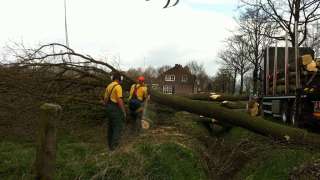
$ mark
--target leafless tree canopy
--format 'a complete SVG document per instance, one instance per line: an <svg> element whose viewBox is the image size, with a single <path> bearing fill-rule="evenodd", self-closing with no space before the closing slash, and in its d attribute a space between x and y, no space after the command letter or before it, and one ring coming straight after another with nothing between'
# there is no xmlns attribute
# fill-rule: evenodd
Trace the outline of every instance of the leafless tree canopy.
<svg viewBox="0 0 320 180"><path fill-rule="evenodd" d="M248 53L247 60L252 64L253 68L252 76L253 84L253 94L257 94L258 89L259 71L260 70L263 53L263 49L270 45L272 41L271 36L276 35L277 31L274 23L268 21L268 15L259 7L244 7L242 10L240 15L238 19L239 31L245 41L247 47Z"/></svg>
<svg viewBox="0 0 320 180"><path fill-rule="evenodd" d="M87 119L103 119L104 115L104 109L102 105L99 101L106 85L110 80L110 72L117 70L103 60L97 60L88 55L81 54L61 44L53 43L47 44L35 49L26 48L22 45L11 47L7 57L6 56L7 61L3 61L0 65L0 112L0 119L9 126L11 125L9 120L14 120L18 123L15 128L18 132L21 123L21 128L27 127L33 127L33 120L36 119L39 106L44 102L48 102L57 103L63 106L64 112L64 119L77 122L79 116L91 116ZM126 78L124 85L125 89L128 89L132 82L130 78ZM0 131L6 131L5 125L0 127ZM82 111L73 111L78 108ZM7 58L11 56L11 61ZM30 133L35 132L30 129Z"/></svg>
<svg viewBox="0 0 320 180"><path fill-rule="evenodd" d="M313 22L319 20L320 16L319 11L320 1L316 0L241 0L248 6L255 7L263 10L267 14L269 18L272 22L276 23L277 27L278 28L288 32L293 47L295 43L295 33L294 24L297 20L299 28L298 32L300 36L299 45L300 45L306 40L308 33L308 25ZM283 36L269 36L279 40L283 40Z"/></svg>
<svg viewBox="0 0 320 180"><path fill-rule="evenodd" d="M244 75L251 69L251 64L248 60L249 53L250 53L248 49L247 43L243 36L239 35L234 35L233 37L229 38L226 42L226 50L220 52L219 57L222 61L225 66L228 67L240 75L240 94L242 94L243 90Z"/></svg>
<svg viewBox="0 0 320 180"><path fill-rule="evenodd" d="M70 102L79 102L91 105L100 105L99 100L100 99L99 95L102 94L107 83L110 82L110 71L118 71L105 61L95 59L88 55L81 54L61 44L54 43L44 45L36 49L27 49L22 46L11 48L13 54L16 60L13 62L3 63L1 66L1 70L0 91L14 94L18 97L28 98L38 101L57 102L60 104L64 104ZM132 83L130 78L123 74L126 78L125 88L129 88L130 84ZM72 57L70 61L69 56Z"/></svg>

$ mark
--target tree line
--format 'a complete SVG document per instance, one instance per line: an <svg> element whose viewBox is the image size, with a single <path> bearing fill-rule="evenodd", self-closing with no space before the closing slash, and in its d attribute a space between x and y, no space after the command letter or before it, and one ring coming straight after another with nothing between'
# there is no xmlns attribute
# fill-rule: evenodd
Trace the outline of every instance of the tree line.
<svg viewBox="0 0 320 180"><path fill-rule="evenodd" d="M168 65L162 65L164 66L157 67L149 66L146 68L140 68L142 67L135 68L131 68L126 71L126 73L130 78L135 79L139 76L142 75L146 78L147 82L151 83L153 82L157 82L157 79L160 75L168 70L174 66ZM210 88L212 83L212 79L206 72L203 64L199 63L195 60L194 60L187 63L186 63L184 67L187 67L192 75L194 75L199 82L200 88L203 91L211 90Z"/></svg>
<svg viewBox="0 0 320 180"><path fill-rule="evenodd" d="M263 50L268 46L272 46L285 40L285 34L287 33L289 42L293 48L295 45L295 34L297 34L298 40L298 46L310 47L314 49L317 56L320 56L319 52L320 48L320 27L319 23L320 15L320 1L316 0L241 0L240 4L237 10L239 15L235 18L238 25L236 30L224 42L224 49L218 53L218 58L222 65L214 77L214 84L217 90L233 94L238 90L239 94L248 93L255 95L259 94L261 87L261 68L263 56ZM238 89L236 87L238 78L240 80Z"/></svg>

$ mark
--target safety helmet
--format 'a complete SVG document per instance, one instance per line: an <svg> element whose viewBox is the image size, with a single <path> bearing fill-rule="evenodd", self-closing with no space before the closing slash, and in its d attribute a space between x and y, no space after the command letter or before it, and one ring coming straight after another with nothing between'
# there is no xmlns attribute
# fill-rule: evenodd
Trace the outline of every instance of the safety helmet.
<svg viewBox="0 0 320 180"><path fill-rule="evenodd" d="M146 79L142 76L139 76L138 79L139 82L144 82L145 80Z"/></svg>

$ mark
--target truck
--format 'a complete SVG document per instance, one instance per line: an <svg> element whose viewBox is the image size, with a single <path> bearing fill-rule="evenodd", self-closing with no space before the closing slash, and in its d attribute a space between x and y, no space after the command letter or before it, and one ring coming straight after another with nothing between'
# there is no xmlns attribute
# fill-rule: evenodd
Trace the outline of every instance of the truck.
<svg viewBox="0 0 320 180"><path fill-rule="evenodd" d="M318 69L320 62L316 60L314 51L310 48L306 47L295 48L289 47L279 47L275 46L273 47L267 47L264 51L264 56L261 74L262 82L262 92L260 97L261 111L264 116L270 115L294 126L300 127L304 127L309 125L313 126L320 123L320 73ZM296 55L296 49L299 49Z"/></svg>

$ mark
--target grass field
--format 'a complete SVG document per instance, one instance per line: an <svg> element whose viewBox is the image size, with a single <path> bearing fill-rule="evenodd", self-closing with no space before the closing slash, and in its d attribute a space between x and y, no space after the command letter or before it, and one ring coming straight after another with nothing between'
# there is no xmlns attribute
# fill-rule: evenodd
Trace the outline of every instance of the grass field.
<svg viewBox="0 0 320 180"><path fill-rule="evenodd" d="M122 146L115 152L108 151L106 144L106 124L104 120L88 120L91 116L84 116L85 118L76 121L64 122L59 123L58 135L56 171L55 179L186 179L243 179L252 180L271 179L280 180L294 178L294 172L305 165L310 164L320 158L320 151L316 149L291 145L258 135L241 128L234 127L226 130L217 126L213 127L211 134L198 120L198 116L184 112L179 112L160 106L150 104L146 117L152 122L152 128L137 136L132 136L127 128L124 134ZM22 136L16 133L2 135L0 146L0 179L33 179L32 173L35 154L35 145L32 137ZM312 176L307 179L316 178Z"/></svg>

